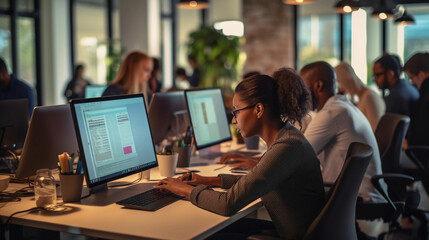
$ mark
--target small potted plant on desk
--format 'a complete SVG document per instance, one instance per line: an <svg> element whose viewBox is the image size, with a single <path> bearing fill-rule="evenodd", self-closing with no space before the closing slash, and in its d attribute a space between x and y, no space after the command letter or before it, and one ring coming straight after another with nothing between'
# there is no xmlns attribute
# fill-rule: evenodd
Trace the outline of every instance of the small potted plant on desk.
<svg viewBox="0 0 429 240"><path fill-rule="evenodd" d="M164 177L171 177L175 175L175 172L178 159L178 153L177 153L172 150L172 146L165 146L162 151L161 151L157 153L157 157L159 168L160 175Z"/></svg>

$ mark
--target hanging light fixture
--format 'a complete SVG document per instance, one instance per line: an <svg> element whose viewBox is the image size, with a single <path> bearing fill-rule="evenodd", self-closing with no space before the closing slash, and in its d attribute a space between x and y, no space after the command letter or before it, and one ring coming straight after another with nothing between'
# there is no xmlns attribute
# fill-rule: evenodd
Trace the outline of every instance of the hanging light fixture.
<svg viewBox="0 0 429 240"><path fill-rule="evenodd" d="M285 4L292 5L301 5L310 4L315 2L315 0L283 0L284 5Z"/></svg>
<svg viewBox="0 0 429 240"><path fill-rule="evenodd" d="M402 15L395 19L394 22L397 24L404 25L404 26L408 25L415 24L415 21L413 16L408 14L405 8L401 8L403 9L402 14Z"/></svg>
<svg viewBox="0 0 429 240"><path fill-rule="evenodd" d="M381 20L386 20L394 17L394 13L393 9L388 7L384 0L381 0L379 5L375 7L372 13L372 16L375 17L379 18Z"/></svg>
<svg viewBox="0 0 429 240"><path fill-rule="evenodd" d="M180 8L189 9L205 9L209 7L209 5L208 0L180 0L178 4L179 9Z"/></svg>
<svg viewBox="0 0 429 240"><path fill-rule="evenodd" d="M337 12L342 13L351 13L351 12L359 10L360 6L359 2L356 0L340 0L342 1L338 1L335 5L336 10L337 8Z"/></svg>

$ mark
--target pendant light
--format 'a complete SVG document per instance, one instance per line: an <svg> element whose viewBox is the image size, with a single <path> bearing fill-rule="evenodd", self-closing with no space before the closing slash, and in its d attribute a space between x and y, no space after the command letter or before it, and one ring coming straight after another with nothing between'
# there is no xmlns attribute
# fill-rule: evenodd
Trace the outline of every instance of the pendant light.
<svg viewBox="0 0 429 240"><path fill-rule="evenodd" d="M342 1L338 1L335 5L336 10L337 8L337 12L342 13L351 13L351 12L359 10L360 6L359 2L356 0L340 0Z"/></svg>
<svg viewBox="0 0 429 240"><path fill-rule="evenodd" d="M209 5L208 0L180 0L178 4L179 9L180 8L189 9L205 9L209 7Z"/></svg>

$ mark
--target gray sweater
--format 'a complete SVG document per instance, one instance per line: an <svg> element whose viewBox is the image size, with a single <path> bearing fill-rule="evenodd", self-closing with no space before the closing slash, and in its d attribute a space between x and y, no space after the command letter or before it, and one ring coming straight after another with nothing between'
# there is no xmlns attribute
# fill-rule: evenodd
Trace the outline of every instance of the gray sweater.
<svg viewBox="0 0 429 240"><path fill-rule="evenodd" d="M312 148L301 132L287 122L279 133L274 143L261 158L259 162L251 172L244 176L230 175L220 175L222 182L222 187L229 190L225 192L214 191L207 186L201 185L195 187L191 193L191 202L197 206L222 215L231 215L260 197L271 217L279 235L284 239L302 239L308 227L319 213L325 204L325 196L319 162Z"/></svg>

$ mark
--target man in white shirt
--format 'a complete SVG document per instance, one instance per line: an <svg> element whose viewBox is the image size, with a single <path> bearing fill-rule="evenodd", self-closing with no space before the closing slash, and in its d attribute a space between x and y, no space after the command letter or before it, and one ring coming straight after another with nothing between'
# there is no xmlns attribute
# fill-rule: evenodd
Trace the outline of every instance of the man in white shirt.
<svg viewBox="0 0 429 240"><path fill-rule="evenodd" d="M325 183L334 183L342 168L349 145L353 142L361 142L367 144L372 147L374 153L366 172L359 190L359 195L364 201L377 202L383 201L382 196L376 190L370 182L370 178L375 175L382 173L380 156L378 146L370 125L368 121L361 111L351 103L347 96L335 95L336 87L336 74L334 68L326 62L314 62L303 67L299 73L311 91L313 102L313 107L317 112L316 116L310 122L304 134L314 149L320 161L323 179Z"/></svg>

